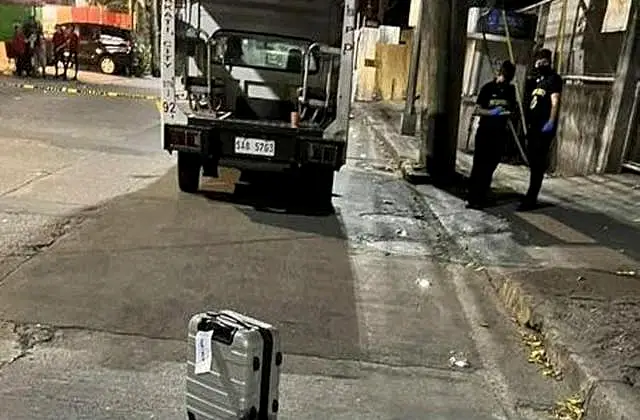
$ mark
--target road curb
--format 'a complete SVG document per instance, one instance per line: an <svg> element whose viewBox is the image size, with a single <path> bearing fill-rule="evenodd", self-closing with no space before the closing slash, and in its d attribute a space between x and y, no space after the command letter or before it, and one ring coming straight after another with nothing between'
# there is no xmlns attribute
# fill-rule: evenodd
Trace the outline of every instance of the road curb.
<svg viewBox="0 0 640 420"><path fill-rule="evenodd" d="M580 389L584 396L585 419L610 420L623 420L640 419L640 402L632 403L638 398L630 391L629 386L616 381L599 379L603 376L598 374L583 357L572 351L571 346L564 341L561 329L555 321L555 317L542 296L537 296L525 290L522 284L513 275L497 270L484 270L485 275L503 304L511 313L520 325L530 328L541 334L543 338L549 359L553 365L561 369L564 379L572 389Z"/></svg>
<svg viewBox="0 0 640 420"><path fill-rule="evenodd" d="M377 123L374 117L365 112L363 116L367 121L369 125L372 129L373 134L383 147L389 154L392 160L392 165L393 169L397 170L401 169L401 167L403 160L400 156L400 154L395 144L391 141L376 127Z"/></svg>
<svg viewBox="0 0 640 420"><path fill-rule="evenodd" d="M93 85L73 86L49 84L45 82L38 81L28 82L20 82L0 80L0 86L9 87L27 90L38 90L50 93L60 93L72 96L84 96L103 97L140 100L151 101L155 101L159 100L159 96L146 94L125 92L112 91L107 89L100 89Z"/></svg>
<svg viewBox="0 0 640 420"><path fill-rule="evenodd" d="M391 157L392 161L392 167L399 172L403 179L412 184L416 185L429 183L431 180L425 169L419 166L417 160L406 157L410 152L404 151L399 148L397 142L391 139L395 137L403 137L394 131L396 130L392 125L380 118L371 114L371 112L362 107L362 116L366 119L376 138Z"/></svg>

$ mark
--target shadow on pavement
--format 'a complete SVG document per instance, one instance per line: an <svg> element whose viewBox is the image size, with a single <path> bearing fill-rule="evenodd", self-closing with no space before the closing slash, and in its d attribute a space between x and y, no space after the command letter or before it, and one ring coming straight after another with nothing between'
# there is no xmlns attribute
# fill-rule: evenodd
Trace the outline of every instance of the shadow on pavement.
<svg viewBox="0 0 640 420"><path fill-rule="evenodd" d="M627 256L640 261L640 231L637 227L623 223L604 214L588 212L557 205L548 205L527 213L515 213L510 205L487 210L497 216L507 219L513 227L514 239L525 246L539 246L584 245L603 246L617 251L621 251Z"/></svg>
<svg viewBox="0 0 640 420"><path fill-rule="evenodd" d="M448 194L464 201L466 201L469 182L469 177L465 174L457 171L454 176L445 182L436 182L428 181L436 188ZM523 197L523 194L518 192L513 189L506 187L495 187L490 190L488 198L489 202L486 208L487 211L494 207L502 206L514 203L519 203ZM543 208L552 206L552 204L541 201L538 207Z"/></svg>
<svg viewBox="0 0 640 420"><path fill-rule="evenodd" d="M217 182L219 186L222 182L226 183L225 188L220 189L203 187L200 194L211 201L228 203L235 206L255 223L268 225L335 238L346 239L333 206L326 208L314 207L312 203L305 202L295 195L289 187L285 177L277 176L263 178L260 182L246 183L234 183L234 180L228 178Z"/></svg>
<svg viewBox="0 0 640 420"><path fill-rule="evenodd" d="M97 210L77 229L62 237L52 246L29 260L2 282L0 297L0 318L13 320L19 323L35 323L175 340L177 346L183 347L188 319L196 312L220 308L231 308L274 324L281 328L284 352L338 359L356 359L360 357L361 347L352 268L348 243L341 236L341 226L336 215L318 218L294 215L264 213L238 205L177 192L175 169L147 188L114 200ZM104 352L120 352L117 347Z"/></svg>

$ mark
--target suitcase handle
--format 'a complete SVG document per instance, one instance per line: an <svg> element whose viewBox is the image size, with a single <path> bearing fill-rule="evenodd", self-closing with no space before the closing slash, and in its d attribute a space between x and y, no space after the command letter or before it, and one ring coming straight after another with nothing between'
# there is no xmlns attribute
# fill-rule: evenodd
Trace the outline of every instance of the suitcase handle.
<svg viewBox="0 0 640 420"><path fill-rule="evenodd" d="M214 319L210 318L206 318L201 320L197 327L198 331L213 331L212 339L227 345L231 345L234 337L237 330L235 327L218 322Z"/></svg>
<svg viewBox="0 0 640 420"><path fill-rule="evenodd" d="M217 317L218 318L225 318L229 321L231 321L247 329L251 329L254 328L250 325L230 315L222 313L214 312L206 312L207 316L209 316L213 318Z"/></svg>

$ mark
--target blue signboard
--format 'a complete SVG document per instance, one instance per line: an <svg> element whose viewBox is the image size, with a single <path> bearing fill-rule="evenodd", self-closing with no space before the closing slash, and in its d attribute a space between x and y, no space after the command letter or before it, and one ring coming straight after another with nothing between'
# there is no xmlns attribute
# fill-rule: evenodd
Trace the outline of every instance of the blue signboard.
<svg viewBox="0 0 640 420"><path fill-rule="evenodd" d="M534 40L537 22L537 16L532 14L527 14L510 11L506 11L506 23L503 16L503 10L495 8L489 9L481 9L481 15L478 21L478 32L484 32L490 34L507 36L506 25L508 25L509 34L512 38L519 39L527 39Z"/></svg>

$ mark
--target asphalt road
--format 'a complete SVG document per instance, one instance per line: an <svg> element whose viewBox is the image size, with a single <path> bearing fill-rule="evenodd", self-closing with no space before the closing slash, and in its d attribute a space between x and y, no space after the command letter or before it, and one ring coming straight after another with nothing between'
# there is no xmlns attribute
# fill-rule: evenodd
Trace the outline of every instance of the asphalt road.
<svg viewBox="0 0 640 420"><path fill-rule="evenodd" d="M513 323L499 309L480 270L469 265L464 251L456 246L417 193L386 169L387 161L365 125L355 119L349 152L349 164L337 175L334 187L335 214L322 217L279 211L282 190L232 186L234 174L225 171L225 179L205 182L202 194L190 196L178 192L171 159L159 152L158 116L153 103L120 99L57 96L2 88L0 92L1 136L13 152L3 152L2 159L14 169L4 174L0 202L9 226L18 225L8 218L19 214L25 221L6 244L0 274L0 419L186 419L183 399L186 350L186 324L192 313L229 307L273 323L281 329L285 362L281 391L281 419L547 419L546 410L562 392L562 386L543 378L536 367L527 363L527 352ZM43 169L48 175L13 185L10 181L21 166L29 166L29 175ZM469 367L455 368L448 364L453 351L468 360Z"/></svg>

